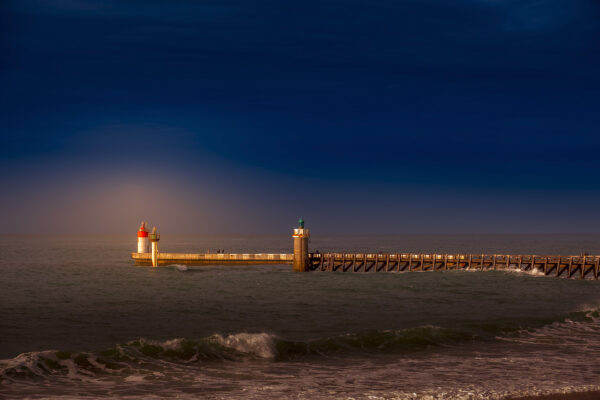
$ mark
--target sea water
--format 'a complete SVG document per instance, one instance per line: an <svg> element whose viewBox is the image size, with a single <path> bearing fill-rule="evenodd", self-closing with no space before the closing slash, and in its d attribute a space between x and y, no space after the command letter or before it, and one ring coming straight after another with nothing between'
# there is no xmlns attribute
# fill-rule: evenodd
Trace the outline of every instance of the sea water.
<svg viewBox="0 0 600 400"><path fill-rule="evenodd" d="M0 397L9 398L232 398L296 398L499 399L509 395L575 391L600 388L600 281L555 278L526 273L465 271L393 273L292 272L290 265L140 267L133 264L129 254L136 249L136 236L6 236L0 236ZM578 255L583 253L600 254L600 236L530 235L480 235L322 236L311 239L311 250L334 251L473 253ZM292 251L290 236L162 236L161 249L167 252L202 252L220 249L235 253Z"/></svg>

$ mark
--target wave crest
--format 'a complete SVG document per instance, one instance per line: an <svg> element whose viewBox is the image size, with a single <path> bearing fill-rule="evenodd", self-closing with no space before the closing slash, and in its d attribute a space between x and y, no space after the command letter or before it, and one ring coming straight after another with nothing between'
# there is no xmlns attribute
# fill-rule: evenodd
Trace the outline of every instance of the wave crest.
<svg viewBox="0 0 600 400"><path fill-rule="evenodd" d="M220 335L214 335L214 337L223 347L233 349L241 353L252 354L264 358L272 359L276 357L276 346L277 336L265 333L254 334L244 333L239 334L229 335L225 337Z"/></svg>
<svg viewBox="0 0 600 400"><path fill-rule="evenodd" d="M199 362L222 361L240 361L254 358L275 361L284 361L307 357L316 357L332 355L349 355L363 353L406 353L439 347L461 345L470 341L490 341L503 340L525 342L535 341L542 337L560 338L571 337L574 330L596 338L600 329L600 308L587 307L583 310L550 320L518 321L513 320L478 322L454 329L428 325L398 330L386 330L351 333L302 341L286 339L267 333L240 333L227 335L217 334L196 340L177 338L162 341L142 338L101 351L91 352L69 352L54 350L23 353L14 358L0 361L0 380L27 380L60 376L83 380L94 377L108 375L129 375L141 371L158 371L178 365L182 367Z"/></svg>

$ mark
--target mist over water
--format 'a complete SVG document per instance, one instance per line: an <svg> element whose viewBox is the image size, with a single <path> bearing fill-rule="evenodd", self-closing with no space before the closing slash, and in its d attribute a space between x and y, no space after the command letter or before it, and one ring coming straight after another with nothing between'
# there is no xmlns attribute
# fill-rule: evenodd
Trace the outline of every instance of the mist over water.
<svg viewBox="0 0 600 400"><path fill-rule="evenodd" d="M0 395L8 398L70 396L154 398L176 396L186 398L364 398L370 395L406 399L423 397L497 399L509 394L580 390L595 387L600 381L600 295L598 283L505 272L365 273L293 273L290 266L271 266L135 267L129 257L135 246L134 236L0 236L1 303L0 312ZM395 236L314 236L310 249L324 251L462 252L562 254L600 253L600 236L520 235L403 235ZM198 252L223 248L229 252L291 252L291 238L284 236L162 236L162 252Z"/></svg>

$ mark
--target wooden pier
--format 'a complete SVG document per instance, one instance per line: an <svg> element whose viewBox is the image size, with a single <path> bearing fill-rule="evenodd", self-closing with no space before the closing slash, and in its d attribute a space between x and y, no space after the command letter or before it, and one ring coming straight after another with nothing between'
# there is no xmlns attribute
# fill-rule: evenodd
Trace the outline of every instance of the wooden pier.
<svg viewBox="0 0 600 400"><path fill-rule="evenodd" d="M585 279L598 279L600 272L600 256L561 256L515 255L457 254L368 253L308 253L308 271L351 272L400 272L464 270L511 270L527 272L535 272L548 276ZM212 265L293 264L294 254L281 253L237 254L222 254L160 253L158 261L159 265L185 264L190 265ZM152 265L151 253L131 253L132 259L139 265Z"/></svg>
<svg viewBox="0 0 600 400"><path fill-rule="evenodd" d="M308 271L375 272L396 272L466 270L512 270L528 272L535 272L548 276L587 279L598 279L600 256L550 256L528 255L497 255L475 254L414 254L410 253L376 254L363 253L359 254L349 253L310 253Z"/></svg>
<svg viewBox="0 0 600 400"><path fill-rule="evenodd" d="M466 270L513 270L540 274L540 275L579 279L593 279L598 280L600 271L600 256L588 255L572 255L568 256L548 255L460 254L385 253L329 253L309 252L308 247L310 232L304 226L304 221L300 218L297 228L293 230L293 253L244 253L240 254L216 253L195 254L187 253L159 253L158 243L160 239L155 227L149 238L152 243L152 253L132 253L131 256L137 265L171 265L175 264L200 265L290 264L295 272L319 271L342 272L396 272ZM142 241L137 250L149 250L139 233ZM143 222L139 232L145 233Z"/></svg>

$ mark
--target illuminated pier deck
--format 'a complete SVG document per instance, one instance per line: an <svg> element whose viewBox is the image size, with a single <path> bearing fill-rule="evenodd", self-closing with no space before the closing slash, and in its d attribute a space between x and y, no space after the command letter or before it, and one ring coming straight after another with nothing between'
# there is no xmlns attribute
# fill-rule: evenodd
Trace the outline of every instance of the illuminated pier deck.
<svg viewBox="0 0 600 400"><path fill-rule="evenodd" d="M285 253L246 254L208 253L201 254L183 253L164 253L160 252L158 256L158 265L170 265L174 264L197 265L213 265L236 264L292 264L294 255ZM152 265L152 253L132 253L131 255L137 265Z"/></svg>

